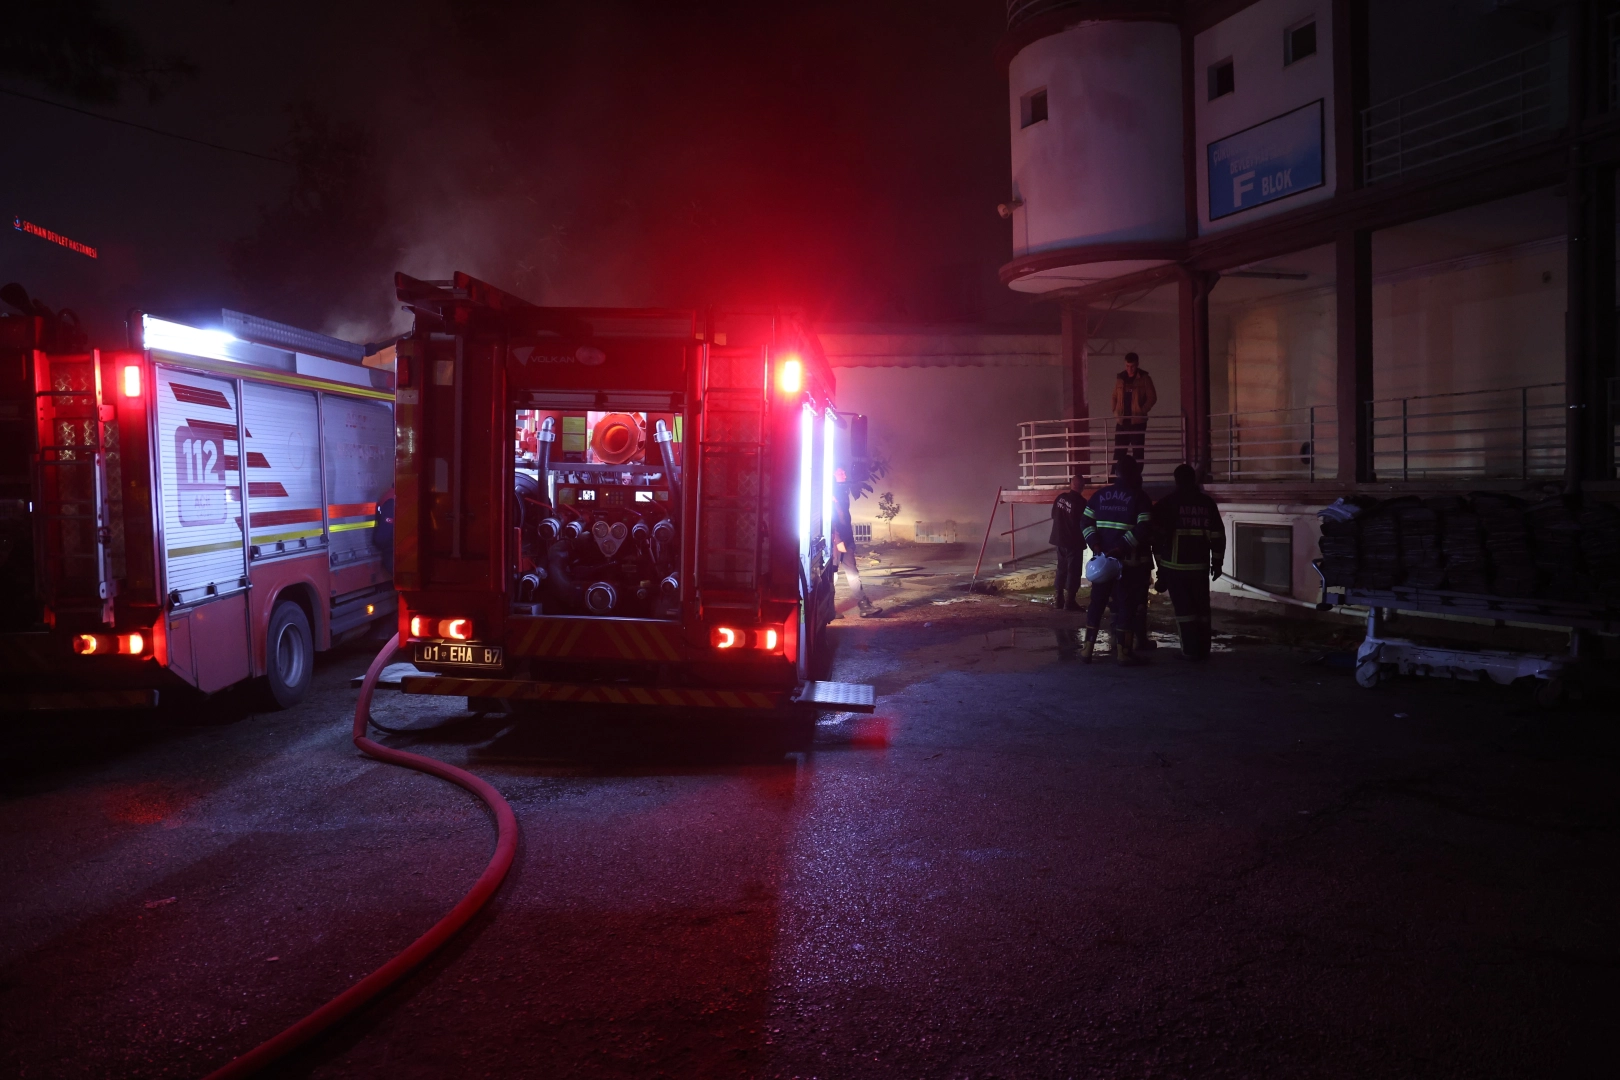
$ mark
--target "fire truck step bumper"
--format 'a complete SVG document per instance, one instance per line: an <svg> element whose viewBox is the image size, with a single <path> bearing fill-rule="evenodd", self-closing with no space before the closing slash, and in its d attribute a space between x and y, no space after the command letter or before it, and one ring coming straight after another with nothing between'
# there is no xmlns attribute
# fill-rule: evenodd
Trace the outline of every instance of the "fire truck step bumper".
<svg viewBox="0 0 1620 1080"><path fill-rule="evenodd" d="M875 688L869 684L822 681L809 681L804 684L794 698L795 703L810 704L837 711L870 713L875 711Z"/></svg>
<svg viewBox="0 0 1620 1080"><path fill-rule="evenodd" d="M0 695L0 712L84 710L142 708L157 707L160 692L155 689L27 693Z"/></svg>

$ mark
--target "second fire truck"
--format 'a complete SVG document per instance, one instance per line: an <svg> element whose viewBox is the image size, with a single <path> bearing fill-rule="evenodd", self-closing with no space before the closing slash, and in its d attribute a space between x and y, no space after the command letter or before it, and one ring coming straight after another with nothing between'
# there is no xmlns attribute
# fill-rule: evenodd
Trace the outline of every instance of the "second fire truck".
<svg viewBox="0 0 1620 1080"><path fill-rule="evenodd" d="M132 348L97 350L44 310L0 318L0 609L0 706L7 709L151 706L166 686L211 692L257 676L283 708L302 698L310 683L315 652L391 617L396 609L378 506L394 482L393 374L364 365L361 346L234 312L224 312L223 328L199 328L140 314L131 317Z"/></svg>

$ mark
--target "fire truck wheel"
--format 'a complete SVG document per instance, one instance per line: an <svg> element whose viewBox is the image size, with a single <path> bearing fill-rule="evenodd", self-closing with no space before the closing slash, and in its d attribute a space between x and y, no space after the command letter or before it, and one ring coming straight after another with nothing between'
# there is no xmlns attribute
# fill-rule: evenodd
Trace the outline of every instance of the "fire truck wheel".
<svg viewBox="0 0 1620 1080"><path fill-rule="evenodd" d="M277 606L272 615L266 640L266 679L271 696L280 708L290 708L305 696L311 682L314 663L313 635L307 618L299 605L291 601L284 601Z"/></svg>

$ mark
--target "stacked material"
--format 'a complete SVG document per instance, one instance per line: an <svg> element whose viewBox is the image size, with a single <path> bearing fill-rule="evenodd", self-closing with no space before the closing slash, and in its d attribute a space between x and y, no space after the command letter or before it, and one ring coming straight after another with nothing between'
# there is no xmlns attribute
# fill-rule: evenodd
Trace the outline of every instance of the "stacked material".
<svg viewBox="0 0 1620 1080"><path fill-rule="evenodd" d="M1507 597L1531 597L1535 595L1537 581L1536 568L1530 549L1530 534L1525 521L1523 501L1511 495L1483 492L1472 495L1473 505L1478 517L1489 562L1490 592Z"/></svg>
<svg viewBox="0 0 1620 1080"><path fill-rule="evenodd" d="M1486 593L1489 586L1489 568L1478 515L1466 499L1456 496L1443 496L1429 500L1428 505L1440 516L1440 542L1445 571L1445 587L1450 590L1468 593Z"/></svg>
<svg viewBox="0 0 1620 1080"><path fill-rule="evenodd" d="M1400 507L1395 513L1399 526L1400 558L1404 584L1415 588L1434 589L1440 588L1445 578L1446 572L1442 561L1439 516L1433 509L1421 504Z"/></svg>
<svg viewBox="0 0 1620 1080"><path fill-rule="evenodd" d="M1588 590L1582 580L1581 561L1580 525L1572 499L1556 496L1530 506L1525 512L1525 520L1531 534L1535 565L1540 577L1539 595L1556 600L1579 602Z"/></svg>
<svg viewBox="0 0 1620 1080"><path fill-rule="evenodd" d="M1376 500L1359 496L1342 497L1317 512L1321 522L1320 550L1322 558L1321 570L1325 583L1329 586L1343 587L1355 585L1360 552L1358 519L1367 506L1376 505Z"/></svg>
<svg viewBox="0 0 1620 1080"><path fill-rule="evenodd" d="M1361 515L1360 556L1355 582L1357 587L1373 589L1389 589L1400 583L1402 577L1399 510L1404 506L1416 503L1416 499L1387 501Z"/></svg>
<svg viewBox="0 0 1620 1080"><path fill-rule="evenodd" d="M1593 504L1583 509L1579 515L1581 557L1596 598L1610 605L1620 605L1620 510L1610 504Z"/></svg>

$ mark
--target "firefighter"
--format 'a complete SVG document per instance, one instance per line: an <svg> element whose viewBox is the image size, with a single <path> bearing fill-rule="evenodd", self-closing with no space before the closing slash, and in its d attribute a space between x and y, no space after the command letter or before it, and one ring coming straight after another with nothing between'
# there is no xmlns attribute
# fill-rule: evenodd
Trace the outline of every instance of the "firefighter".
<svg viewBox="0 0 1620 1080"><path fill-rule="evenodd" d="M1174 609L1183 655L1197 662L1209 658L1211 635L1210 583L1223 573L1226 539L1217 503L1200 489L1194 468L1182 463L1174 472L1176 490L1154 505L1152 522L1155 548L1158 556L1160 589L1168 588Z"/></svg>
<svg viewBox="0 0 1620 1080"><path fill-rule="evenodd" d="M1083 567L1086 549L1083 534L1086 501L1082 491L1084 477L1077 473L1071 476L1071 487L1057 496L1052 508L1052 527L1049 542L1056 550L1057 564L1056 568L1054 606L1059 610L1079 611L1076 594L1083 577Z"/></svg>
<svg viewBox="0 0 1620 1080"><path fill-rule="evenodd" d="M1111 631L1116 659L1123 666L1136 666L1142 662L1132 647L1137 609L1145 605L1151 574L1151 555L1149 537L1152 505L1142 488L1140 466L1128 450L1121 450L1116 457L1116 482L1095 492L1085 507L1083 536L1093 552L1118 559L1123 570L1116 580L1093 583L1087 613L1086 637L1082 647L1082 661L1091 662L1105 609L1111 602L1114 614Z"/></svg>
<svg viewBox="0 0 1620 1080"><path fill-rule="evenodd" d="M834 470L835 496L832 529L834 549L834 561L843 571L856 596L861 618L879 617L883 614L882 609L875 606L865 593L858 570L850 503L849 484L845 470L840 467Z"/></svg>

